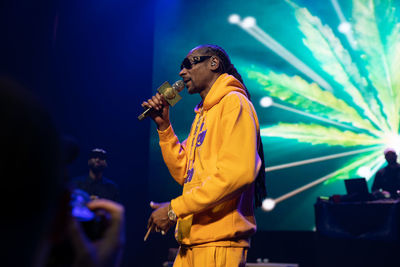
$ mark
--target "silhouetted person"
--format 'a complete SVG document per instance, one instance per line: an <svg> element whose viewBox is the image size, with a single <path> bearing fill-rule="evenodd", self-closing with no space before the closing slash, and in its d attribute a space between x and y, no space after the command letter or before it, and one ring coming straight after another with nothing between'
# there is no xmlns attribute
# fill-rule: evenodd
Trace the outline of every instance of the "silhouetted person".
<svg viewBox="0 0 400 267"><path fill-rule="evenodd" d="M400 190L400 165L397 161L397 155L394 149L389 148L384 151L385 158L387 162L387 166L386 166L378 171L375 176L371 191L375 194L378 190L389 192L392 198L397 198L398 196L397 190Z"/></svg>
<svg viewBox="0 0 400 267"><path fill-rule="evenodd" d="M83 176L77 177L73 179L72 184L74 188L78 188L85 191L90 195L92 199L102 198L120 202L119 190L117 184L103 175L104 171L107 167L107 154L105 150L100 148L96 148L91 150L88 161L89 173L87 176Z"/></svg>
<svg viewBox="0 0 400 267"><path fill-rule="evenodd" d="M124 243L124 207L114 202L106 200L98 200L88 203L88 209L93 210L104 209L111 218L101 238L94 243L87 238L80 225L68 212L68 202L63 201L66 192L65 179L65 165L71 157L60 155L67 150L61 149L59 135L49 114L30 93L23 89L18 85L4 78L0 78L0 148L0 176L2 180L2 192L0 196L0 201L2 208L2 217L0 224L2 231L0 242L2 252L1 263L10 266L45 266L48 261L49 254L55 234L55 217L60 214L64 219L57 230L63 231L71 242L75 257L71 260L75 267L89 267L118 266Z"/></svg>
<svg viewBox="0 0 400 267"><path fill-rule="evenodd" d="M0 78L0 175L2 182L2 192L0 196L3 218L0 223L2 231L1 242L4 247L1 259L2 262L16 266L32 266L35 258L38 254L42 242L42 238L48 230L53 214L57 207L58 197L62 189L62 181L60 173L61 161L59 155L60 148L58 134L49 114L41 107L33 96L18 85L5 78Z"/></svg>

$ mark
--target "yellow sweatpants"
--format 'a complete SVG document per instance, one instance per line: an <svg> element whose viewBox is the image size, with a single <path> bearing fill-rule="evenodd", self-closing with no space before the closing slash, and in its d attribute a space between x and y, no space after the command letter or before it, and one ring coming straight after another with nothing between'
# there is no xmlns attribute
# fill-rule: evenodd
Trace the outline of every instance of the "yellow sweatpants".
<svg viewBox="0 0 400 267"><path fill-rule="evenodd" d="M248 248L238 247L196 247L190 248L184 247L180 247L176 258L173 267L245 267L247 255Z"/></svg>

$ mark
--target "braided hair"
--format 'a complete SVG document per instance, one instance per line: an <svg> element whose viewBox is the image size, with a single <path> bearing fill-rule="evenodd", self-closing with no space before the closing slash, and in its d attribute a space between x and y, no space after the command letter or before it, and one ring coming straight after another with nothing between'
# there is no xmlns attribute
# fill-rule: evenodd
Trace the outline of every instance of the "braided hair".
<svg viewBox="0 0 400 267"><path fill-rule="evenodd" d="M198 47L207 55L215 55L220 59L220 63L218 68L215 72L222 73L226 73L233 76L242 83L248 99L251 101L251 97L249 92L244 84L242 77L232 63L228 55L223 48L216 45L205 44ZM267 196L267 193L265 183L265 162L264 158L263 145L260 137L260 141L258 149L258 153L261 160L261 167L255 181L255 193L254 191L255 199L255 206L259 208L262 204L263 199Z"/></svg>

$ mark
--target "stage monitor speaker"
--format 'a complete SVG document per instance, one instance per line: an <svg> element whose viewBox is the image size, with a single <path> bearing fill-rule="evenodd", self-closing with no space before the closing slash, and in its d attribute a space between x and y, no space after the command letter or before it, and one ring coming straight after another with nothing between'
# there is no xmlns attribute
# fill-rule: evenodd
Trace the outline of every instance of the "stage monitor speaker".
<svg viewBox="0 0 400 267"><path fill-rule="evenodd" d="M246 267L299 267L299 265L294 263L277 263L269 262L267 263L246 263Z"/></svg>
<svg viewBox="0 0 400 267"><path fill-rule="evenodd" d="M299 267L299 265L294 263L274 263L270 262L272 263L246 263L246 267ZM173 262L164 262L163 265L163 267L171 267L173 266Z"/></svg>

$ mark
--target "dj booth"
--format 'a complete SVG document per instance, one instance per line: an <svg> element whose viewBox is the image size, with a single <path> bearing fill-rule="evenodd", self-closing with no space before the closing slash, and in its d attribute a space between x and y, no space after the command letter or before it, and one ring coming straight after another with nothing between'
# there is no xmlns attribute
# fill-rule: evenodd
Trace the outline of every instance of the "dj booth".
<svg viewBox="0 0 400 267"><path fill-rule="evenodd" d="M356 266L365 267L375 266L384 267L400 266L400 240L399 236L400 220L400 200L394 200L390 199L369 201L349 202L335 202L331 200L324 200L318 199L314 206L315 210L316 232L316 267L352 267Z"/></svg>
<svg viewBox="0 0 400 267"><path fill-rule="evenodd" d="M399 241L400 213L400 199L394 200L390 199L358 202L342 202L336 203L332 201L318 199L315 205L315 212L316 228L318 233L327 237L353 239L377 240L388 241Z"/></svg>

